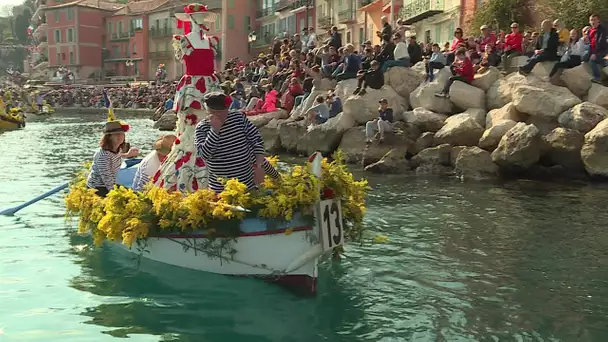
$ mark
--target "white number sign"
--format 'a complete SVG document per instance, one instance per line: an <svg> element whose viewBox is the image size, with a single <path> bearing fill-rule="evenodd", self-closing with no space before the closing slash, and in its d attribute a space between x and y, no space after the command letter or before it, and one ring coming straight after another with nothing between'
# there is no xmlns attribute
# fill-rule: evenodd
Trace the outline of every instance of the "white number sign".
<svg viewBox="0 0 608 342"><path fill-rule="evenodd" d="M344 234L340 199L333 198L321 201L320 203L319 216L319 223L321 230L321 237L323 249L325 251L332 249L343 244L344 242Z"/></svg>

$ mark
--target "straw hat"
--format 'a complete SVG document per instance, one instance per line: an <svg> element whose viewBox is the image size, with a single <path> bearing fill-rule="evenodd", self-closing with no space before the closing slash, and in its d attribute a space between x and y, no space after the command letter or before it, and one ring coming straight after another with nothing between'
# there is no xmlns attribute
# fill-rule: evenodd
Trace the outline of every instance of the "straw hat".
<svg viewBox="0 0 608 342"><path fill-rule="evenodd" d="M110 122L106 122L104 129L104 134L108 134L125 133L129 131L130 127L128 124L120 122L121 121L108 121Z"/></svg>
<svg viewBox="0 0 608 342"><path fill-rule="evenodd" d="M192 18L198 24L208 23L215 22L217 18L217 13L209 12L207 6L200 4L193 3L188 5L184 7L184 13L175 13L175 18L180 21L190 21Z"/></svg>
<svg viewBox="0 0 608 342"><path fill-rule="evenodd" d="M159 152L167 154L169 153L173 145L177 138L175 135L169 134L171 135L166 135L156 140L153 145L153 149Z"/></svg>

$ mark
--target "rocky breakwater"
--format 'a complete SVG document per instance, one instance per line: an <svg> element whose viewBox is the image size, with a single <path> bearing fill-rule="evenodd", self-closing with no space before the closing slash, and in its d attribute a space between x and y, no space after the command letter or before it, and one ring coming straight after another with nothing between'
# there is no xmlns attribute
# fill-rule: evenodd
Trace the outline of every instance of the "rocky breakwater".
<svg viewBox="0 0 608 342"><path fill-rule="evenodd" d="M267 114L269 120L252 118L260 129L269 150L290 152L305 155L317 150L329 154L338 149L342 150L349 163L360 164L369 172L400 173L411 171L417 173L456 174L465 178L488 178L500 176L551 177L579 178L592 176L608 177L608 88L598 84L591 84L589 70L583 65L566 71L557 79L549 80L546 71L551 68L551 63L540 63L528 77L516 73L503 76L495 67L475 76L472 85L457 81L451 86L449 99L435 97L451 74L448 68L438 71L434 82L425 82L424 65L420 63L411 68L393 67L385 73L385 86L379 90L369 89L365 96L351 95L356 86L356 79L339 82L335 90L343 101L343 112L308 132L305 122L294 119L309 109L316 95L325 94L331 83L319 82L310 97L287 118L283 112ZM387 99L396 119L393 133L387 135L383 143L365 144L365 123L377 117L378 102L382 97Z"/></svg>

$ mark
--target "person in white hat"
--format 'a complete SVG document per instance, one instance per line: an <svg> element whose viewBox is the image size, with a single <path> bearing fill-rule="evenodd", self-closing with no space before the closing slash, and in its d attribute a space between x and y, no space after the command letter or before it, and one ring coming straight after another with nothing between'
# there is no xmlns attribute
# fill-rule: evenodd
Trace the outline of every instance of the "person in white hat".
<svg viewBox="0 0 608 342"><path fill-rule="evenodd" d="M173 148L161 166L160 170L153 178L154 185L174 191L190 193L202 188L208 187L208 175L205 162L202 158L197 156L194 146L194 130L196 125L206 114L203 97L206 93L221 90L218 78L215 74L215 56L217 52L218 38L207 35L207 24L215 21L217 15L209 11L207 7L201 4L190 4L184 7L184 13L176 13L177 27L184 30L184 35L174 36L174 46L177 58L182 60L185 66L185 72L177 86L173 109L178 117L176 138Z"/></svg>

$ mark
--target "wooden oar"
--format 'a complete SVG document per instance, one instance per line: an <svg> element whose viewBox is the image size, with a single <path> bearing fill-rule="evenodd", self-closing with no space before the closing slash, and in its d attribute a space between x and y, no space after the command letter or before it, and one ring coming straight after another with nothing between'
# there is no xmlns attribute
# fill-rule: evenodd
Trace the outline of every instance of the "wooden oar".
<svg viewBox="0 0 608 342"><path fill-rule="evenodd" d="M18 206L1 211L0 215L9 216L13 216L17 212L33 204L38 202L59 192L69 187L69 183L64 184L59 186L31 200ZM140 163L142 159L128 159L124 161L126 165L125 168L131 167Z"/></svg>

